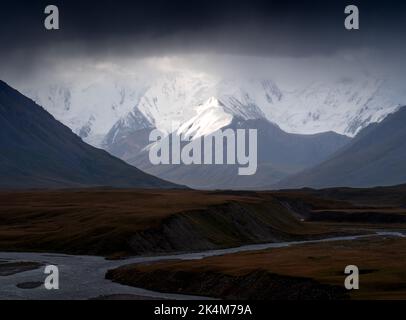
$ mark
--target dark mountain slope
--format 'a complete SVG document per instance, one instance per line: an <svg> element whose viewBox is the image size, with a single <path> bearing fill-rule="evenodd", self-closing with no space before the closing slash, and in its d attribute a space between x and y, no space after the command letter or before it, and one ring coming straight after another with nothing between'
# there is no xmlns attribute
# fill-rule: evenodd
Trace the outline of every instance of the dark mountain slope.
<svg viewBox="0 0 406 320"><path fill-rule="evenodd" d="M357 137L347 146L335 153L331 158L317 166L281 181L277 186L281 188L314 187L314 188L335 187L347 186L348 187L361 187L384 186L401 184L406 182L406 108L404 107L398 111L390 115L380 123L371 125L361 131Z"/></svg>
<svg viewBox="0 0 406 320"><path fill-rule="evenodd" d="M85 143L68 128L57 121L42 108L0 80L0 188L55 188L105 186L117 187L166 188L176 187L177 186L149 175L127 164L104 151L91 147Z"/></svg>
<svg viewBox="0 0 406 320"><path fill-rule="evenodd" d="M149 173L170 181L199 189L263 189L289 175L313 166L323 161L340 148L347 144L352 139L332 132L309 135L305 135L286 133L276 125L264 119L250 120L245 120L235 117L231 124L222 129L231 129L235 132L239 129L256 129L258 134L258 170L254 175L248 176L237 175L240 165L164 165L154 166L150 164L147 151L142 152L140 147L141 143L137 143L139 136L147 142L147 137L143 130L128 136L122 141L117 141L117 145L121 148L110 149L113 154L121 157L129 163L134 165ZM227 148L224 144L224 159L226 159ZM115 153L118 149L122 152Z"/></svg>

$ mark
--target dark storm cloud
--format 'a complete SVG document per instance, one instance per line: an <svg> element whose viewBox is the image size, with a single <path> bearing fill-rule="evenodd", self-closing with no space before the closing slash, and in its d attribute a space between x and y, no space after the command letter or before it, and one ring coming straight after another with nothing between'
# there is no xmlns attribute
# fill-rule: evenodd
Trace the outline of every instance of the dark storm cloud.
<svg viewBox="0 0 406 320"><path fill-rule="evenodd" d="M152 0L148 1L64 0L41 1L31 0L1 0L0 5L0 60L19 61L20 68L29 68L36 60L51 56L71 56L76 54L89 56L108 55L153 55L198 52L216 52L266 56L272 55L303 56L317 54L329 54L341 49L372 48L386 48L403 42L406 26L406 5L399 1L288 1L212 1ZM344 7L349 4L359 5L361 16L361 31L348 31L344 29ZM44 17L44 9L49 3L59 6L61 30L55 31L46 31L43 25Z"/></svg>

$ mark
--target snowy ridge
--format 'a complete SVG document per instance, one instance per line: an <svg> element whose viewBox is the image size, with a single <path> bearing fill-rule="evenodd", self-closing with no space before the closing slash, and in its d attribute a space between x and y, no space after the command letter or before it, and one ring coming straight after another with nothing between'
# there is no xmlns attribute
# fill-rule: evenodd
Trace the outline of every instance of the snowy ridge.
<svg viewBox="0 0 406 320"><path fill-rule="evenodd" d="M194 121L199 121L193 127L195 133L208 133L221 124L229 123L231 115L246 119L263 117L276 124L283 130L290 133L309 134L331 131L350 136L354 136L370 123L380 121L406 103L406 92L396 92L393 86L382 80L366 76L355 78L333 78L285 89L270 79L225 79L201 73L185 72L170 72L156 78L151 83L134 77L120 80L107 78L100 79L91 83L79 83L44 85L34 89L21 90L27 95L43 106L58 119L91 144L99 146L102 139L112 142L114 137L145 128L154 127L166 132L172 132L182 126L184 131ZM222 108L215 108L215 103L204 112L195 106L206 105L211 97L216 97Z"/></svg>
<svg viewBox="0 0 406 320"><path fill-rule="evenodd" d="M144 129L153 128L153 125L149 121L138 109L139 108L135 108L125 116L117 121L107 134L103 140L101 144L102 147L111 145L115 143L119 139L126 138L127 134L140 130Z"/></svg>
<svg viewBox="0 0 406 320"><path fill-rule="evenodd" d="M323 132L331 130L341 134L350 136L354 136L363 128L372 122L379 122L388 114L394 112L404 101L405 97L401 97L396 93L391 91L390 87L385 85L385 81L371 78L358 80L347 78L336 81L320 83L321 82L313 83L305 88L292 92L274 108L268 107L266 111L268 117L273 119L277 123L286 131L296 133L314 133Z"/></svg>
<svg viewBox="0 0 406 320"><path fill-rule="evenodd" d="M402 104L406 103L406 95L401 95L393 90L382 80L371 78L354 79L350 78L329 80L328 82L317 82L291 90L284 90L280 88L271 80L257 79L235 79L231 80L197 76L191 77L183 74L166 77L164 82L157 82L159 86L150 88L142 99L139 108L154 125L161 130L171 132L175 123L180 125L193 119L197 121L196 117L198 110L192 106L203 104L211 97L216 97L226 107L231 107L225 114L237 114L244 119L257 118L259 114L281 127L286 132L305 134L311 134L330 131L350 136L354 136L371 122L378 122L384 119L388 114L396 111ZM223 123L228 123L226 117Z"/></svg>
<svg viewBox="0 0 406 320"><path fill-rule="evenodd" d="M196 108L197 115L180 126L176 133L181 136L195 139L204 136L211 134L216 131L229 125L233 120L236 117L243 120L258 119L265 117L261 110L254 106L244 106L238 101L229 100L227 105L220 101L215 97L211 97L203 104L197 107Z"/></svg>
<svg viewBox="0 0 406 320"><path fill-rule="evenodd" d="M95 145L99 144L106 134L115 124L119 119L124 118L131 112L138 103L145 90L145 84L136 79L128 83L103 79L90 84L70 83L62 83L50 85L43 85L37 89L29 88L21 91L26 95L31 98L38 104L42 106L57 119L72 129L72 131L81 137L87 142Z"/></svg>
<svg viewBox="0 0 406 320"><path fill-rule="evenodd" d="M178 126L193 117L196 113L193 107L202 103L210 96L209 89L212 80L203 75L177 73L165 75L155 81L151 87L147 90L141 99L137 107L154 126L163 131L172 132L174 125L178 124Z"/></svg>

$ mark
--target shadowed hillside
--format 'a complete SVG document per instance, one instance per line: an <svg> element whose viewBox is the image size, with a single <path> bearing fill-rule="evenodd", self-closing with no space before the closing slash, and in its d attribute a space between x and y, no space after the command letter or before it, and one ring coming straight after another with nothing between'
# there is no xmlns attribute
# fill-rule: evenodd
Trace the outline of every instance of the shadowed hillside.
<svg viewBox="0 0 406 320"><path fill-rule="evenodd" d="M321 164L285 179L276 185L277 188L290 188L311 187L316 188L339 187L363 187L386 186L406 183L406 108L404 107L398 111L390 115L380 123L370 125L361 131L351 143L340 150L329 159Z"/></svg>
<svg viewBox="0 0 406 320"><path fill-rule="evenodd" d="M100 150L86 144L68 128L57 121L48 113L35 103L1 81L0 82L0 189L52 188L100 186L158 188L173 188L178 186L149 175Z"/></svg>

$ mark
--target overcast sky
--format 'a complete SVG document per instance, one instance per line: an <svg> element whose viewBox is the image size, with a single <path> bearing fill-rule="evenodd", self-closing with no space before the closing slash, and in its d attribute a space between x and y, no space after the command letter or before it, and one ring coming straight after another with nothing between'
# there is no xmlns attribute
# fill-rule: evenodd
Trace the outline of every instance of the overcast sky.
<svg viewBox="0 0 406 320"><path fill-rule="evenodd" d="M209 56L226 54L281 59L295 58L304 61L317 57L328 60L332 57L364 59L373 66L377 61L389 70L398 70L404 63L406 24L406 1L357 1L353 0L315 1L254 1L218 0L212 1L150 0L146 1L66 0L39 1L33 0L0 0L0 78L11 79L21 78L55 69L58 65L67 68L67 60L73 66L77 64L118 63L136 59L142 61L167 57L181 57L187 55ZM360 10L360 31L349 31L344 28L344 7L349 4L357 4ZM44 27L44 7L51 3L57 5L60 11L60 31L47 31ZM220 60L215 64L220 68L227 65L227 60Z"/></svg>

